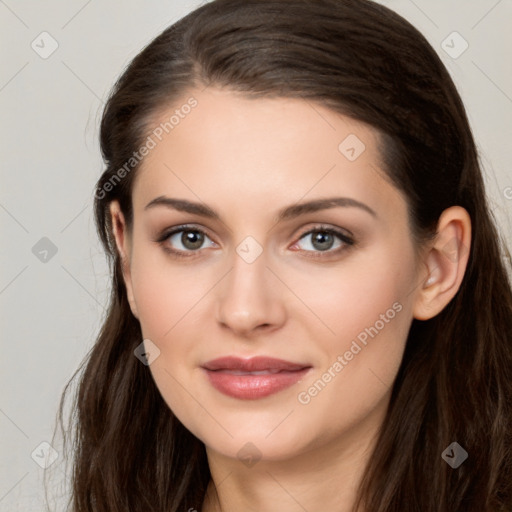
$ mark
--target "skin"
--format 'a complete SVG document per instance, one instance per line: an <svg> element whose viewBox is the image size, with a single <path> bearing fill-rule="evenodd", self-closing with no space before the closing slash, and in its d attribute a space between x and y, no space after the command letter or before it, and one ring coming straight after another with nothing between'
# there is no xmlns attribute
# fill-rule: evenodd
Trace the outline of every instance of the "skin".
<svg viewBox="0 0 512 512"><path fill-rule="evenodd" d="M391 388L400 365L412 318L423 320L436 316L457 293L466 267L471 233L470 217L462 207L450 207L439 219L437 238L425 248L415 247L408 224L406 197L387 180L381 168L376 130L315 104L298 99L250 99L226 89L191 90L199 105L144 158L133 187L134 225L130 233L117 201L110 204L116 244L124 264L124 277L132 312L139 319L145 339L150 339L161 352L149 367L163 398L181 422L206 445L212 478L202 511L349 511L389 403ZM211 386L200 367L208 360L227 355L248 356L265 355L313 366L298 384L260 400L241 400L225 396ZM307 404L298 401L299 393L307 391L350 348L353 340L396 304L401 308ZM290 205L328 197L349 197L369 206L377 215L353 206L325 209L277 222L277 211ZM207 204L222 220L211 219L161 206L145 209L149 202L161 195ZM161 243L154 241L167 229L184 223L206 231L205 244L194 251L181 244L181 233ZM323 252L306 233L320 225L352 233L356 243L348 246L335 237L333 247ZM365 150L352 162L337 147L351 133L365 144ZM250 264L235 251L248 235L257 241L263 252ZM258 460L250 467L236 455L243 447ZM190 257L176 258L164 250L164 246L190 252ZM445 247L458 241L448 258ZM159 116L168 119L175 106Z"/></svg>

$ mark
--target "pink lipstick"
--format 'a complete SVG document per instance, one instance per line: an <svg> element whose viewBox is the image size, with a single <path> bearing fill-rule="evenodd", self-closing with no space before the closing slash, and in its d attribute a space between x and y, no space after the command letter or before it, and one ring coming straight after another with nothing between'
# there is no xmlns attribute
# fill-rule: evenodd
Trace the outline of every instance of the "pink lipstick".
<svg viewBox="0 0 512 512"><path fill-rule="evenodd" d="M287 388L291 386L301 379L312 366L289 362L284 360L260 356L247 359L229 356L209 361L202 366L212 386L225 395L240 399L256 399L263 398Z"/></svg>

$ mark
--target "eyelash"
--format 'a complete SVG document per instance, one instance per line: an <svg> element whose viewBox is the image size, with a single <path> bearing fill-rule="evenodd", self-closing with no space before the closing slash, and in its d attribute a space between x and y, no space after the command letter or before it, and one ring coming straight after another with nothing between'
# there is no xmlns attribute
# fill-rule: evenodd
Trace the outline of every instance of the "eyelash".
<svg viewBox="0 0 512 512"><path fill-rule="evenodd" d="M301 240L308 235L319 232L329 234L339 238L343 245L334 250L318 251L301 251L309 254L307 257L316 258L325 258L324 254L331 256L336 255L351 248L356 245L356 241L350 236L334 228L322 225L318 225L300 235L296 242ZM188 225L182 225L163 232L155 241L160 244L166 252L177 258L187 258L194 257L201 249L185 251L178 250L170 248L164 244L171 236L181 232L192 232L199 233L209 238L208 234L203 229Z"/></svg>

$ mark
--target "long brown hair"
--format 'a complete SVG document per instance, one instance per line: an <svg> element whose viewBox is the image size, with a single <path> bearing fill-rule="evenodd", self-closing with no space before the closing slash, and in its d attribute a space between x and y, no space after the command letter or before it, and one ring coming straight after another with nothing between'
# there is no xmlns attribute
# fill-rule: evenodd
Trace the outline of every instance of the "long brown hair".
<svg viewBox="0 0 512 512"><path fill-rule="evenodd" d="M387 8L367 0L215 0L204 5L169 27L135 57L116 83L106 105L101 124L101 148L106 167L97 184L94 207L98 233L107 255L113 277L110 303L95 345L74 377L80 377L67 438L73 453L71 508L75 512L175 512L201 508L210 475L203 444L181 424L160 396L148 368L134 358L134 350L142 341L141 329L129 306L109 214L109 202L118 200L130 229L132 218L131 189L139 165L125 166L151 133L153 117L197 85L223 87L254 97L292 97L314 102L371 125L381 136L385 172L408 201L410 220L418 244L433 234L441 212L454 204L466 208L472 220L472 238L469 262L459 292L441 313L427 321L413 321L379 440L360 485L359 502L370 512L503 512L512 510L512 291L504 259L505 250L488 207L477 152L463 104L444 65L423 36L403 18ZM468 459L455 470L441 458L442 452L455 440L468 452ZM59 420L64 429L62 408L72 380L63 392Z"/></svg>

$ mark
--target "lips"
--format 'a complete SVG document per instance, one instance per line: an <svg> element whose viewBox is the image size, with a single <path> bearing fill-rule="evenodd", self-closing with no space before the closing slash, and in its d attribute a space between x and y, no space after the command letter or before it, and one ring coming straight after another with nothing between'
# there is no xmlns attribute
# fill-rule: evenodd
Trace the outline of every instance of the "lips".
<svg viewBox="0 0 512 512"><path fill-rule="evenodd" d="M206 373L211 385L223 394L240 399L259 399L278 392L291 386L301 379L312 366L268 357L260 356L246 359L230 356L216 359L205 363L202 367Z"/></svg>
<svg viewBox="0 0 512 512"><path fill-rule="evenodd" d="M214 371L223 370L238 370L244 372L252 372L271 371L275 373L282 371L293 371L302 369L308 366L289 362L284 360L261 356L248 359L243 359L231 356L216 359L208 362L203 365L205 369Z"/></svg>

